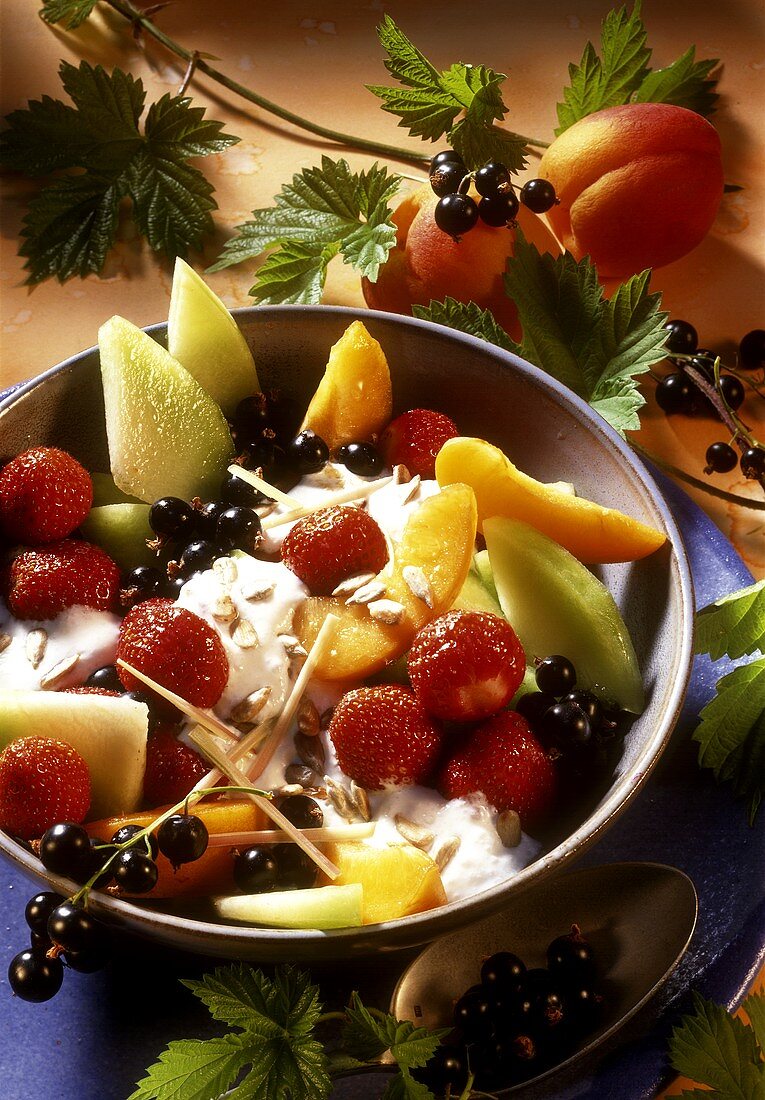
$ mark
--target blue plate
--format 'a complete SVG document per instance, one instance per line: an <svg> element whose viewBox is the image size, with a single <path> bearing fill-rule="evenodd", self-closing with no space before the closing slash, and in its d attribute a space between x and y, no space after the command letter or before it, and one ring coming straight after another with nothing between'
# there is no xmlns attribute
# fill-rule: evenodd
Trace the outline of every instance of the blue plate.
<svg viewBox="0 0 765 1100"><path fill-rule="evenodd" d="M765 882L761 871L765 837L765 812L761 812L754 828L747 826L745 807L696 765L696 747L690 738L700 710L713 694L716 681L728 667L697 658L684 712L670 744L646 786L629 809L583 859L582 866L622 860L651 860L675 865L692 877L699 895L699 922L690 950L657 999L591 1063L577 1066L573 1079L546 1084L543 1096L566 1100L649 1100L667 1076L666 1039L672 1024L687 1007L690 989L732 1007L740 1001L765 956ZM216 963L125 939L107 970L91 976L68 973L61 992L51 1001L38 1006L12 1000L3 965L0 969L0 1096L5 1100L27 1100L31 1095L69 1100L123 1100L171 1039L212 1036L222 1031L177 979L198 976ZM749 573L719 529L672 483L653 471L683 533L692 567L699 607L752 581ZM378 957L365 965L355 959L352 973L314 972L329 1000L354 986L383 1006L410 954ZM29 881L5 862L0 868L0 944L5 961L28 943L23 908L32 891ZM372 1100L382 1094L385 1078L367 1075L337 1084L336 1100Z"/></svg>

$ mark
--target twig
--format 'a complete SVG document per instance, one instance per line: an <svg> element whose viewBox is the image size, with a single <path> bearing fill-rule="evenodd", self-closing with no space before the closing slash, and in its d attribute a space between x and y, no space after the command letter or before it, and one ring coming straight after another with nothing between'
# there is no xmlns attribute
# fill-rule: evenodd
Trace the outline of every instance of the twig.
<svg viewBox="0 0 765 1100"><path fill-rule="evenodd" d="M177 94L181 96L185 95L187 89L196 69L200 59L199 51L195 50L190 58Z"/></svg>
<svg viewBox="0 0 765 1100"><path fill-rule="evenodd" d="M681 469L667 462L632 440L630 445L634 451L657 466L664 471L708 494L739 506L755 510L765 510L765 501L752 500L748 498L719 489L687 473Z"/></svg>

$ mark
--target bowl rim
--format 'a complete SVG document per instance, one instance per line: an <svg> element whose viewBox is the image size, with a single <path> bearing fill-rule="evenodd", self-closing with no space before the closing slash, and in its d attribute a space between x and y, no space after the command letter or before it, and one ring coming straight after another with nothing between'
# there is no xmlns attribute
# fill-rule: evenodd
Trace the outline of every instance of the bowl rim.
<svg viewBox="0 0 765 1100"><path fill-rule="evenodd" d="M166 929L169 938L181 934L187 944L201 938L208 950L215 942L249 948L261 943L265 956L271 948L278 951L288 943L305 949L316 943L321 958L321 947L334 940L333 949L339 953L360 937L384 940L387 932L402 945L427 942L455 928L500 910L509 882L516 893L531 887L540 876L552 875L590 848L626 809L645 784L666 747L681 711L691 676L693 652L694 595L690 567L680 531L659 488L648 469L624 440L585 400L542 369L483 339L420 319L383 311L320 304L244 306L229 311L239 325L264 314L303 316L323 313L351 320L383 321L452 341L495 358L503 368L519 373L538 387L550 391L560 404L569 407L579 421L605 441L612 455L642 489L662 518L671 552L667 568L674 573L680 613L680 647L676 654L679 675L675 677L664 712L628 773L623 775L597 808L569 836L507 880L478 893L431 910L372 925L327 931L283 929L212 922L166 913L96 891L90 895L89 908L105 917L123 917L133 929L143 925L152 933ZM14 389L0 401L0 415L32 390L98 352L97 344L71 356ZM65 890L72 885L69 880L47 874L31 851L0 831L0 849L30 874ZM159 322L142 328L153 337L165 335L168 322Z"/></svg>

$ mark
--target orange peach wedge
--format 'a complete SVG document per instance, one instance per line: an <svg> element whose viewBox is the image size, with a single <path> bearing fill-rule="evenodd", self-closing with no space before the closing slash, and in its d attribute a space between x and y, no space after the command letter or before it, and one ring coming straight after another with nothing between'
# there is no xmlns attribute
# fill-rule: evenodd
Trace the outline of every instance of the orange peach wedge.
<svg viewBox="0 0 765 1100"><path fill-rule="evenodd" d="M325 441L331 450L345 443L371 439L377 436L392 417L392 392L388 363L379 342L371 336L362 322L354 321L331 349L325 372L310 403L301 429L311 429Z"/></svg>
<svg viewBox="0 0 765 1100"><path fill-rule="evenodd" d="M362 924L370 924L392 920L431 909L444 904L447 900L439 871L433 859L425 852L411 845L392 844L382 847L343 841L323 846L325 853L340 870L340 876L334 880L335 887L360 882L363 888Z"/></svg>
<svg viewBox="0 0 765 1100"><path fill-rule="evenodd" d="M296 610L294 622L295 633L305 648L310 650L327 615L332 612L339 620L330 643L319 658L315 671L317 678L331 680L359 680L377 672L408 649L416 631L428 621L451 607L463 585L471 564L477 521L475 496L471 487L456 483L425 500L409 520L390 560L378 576L385 587L384 598L402 608L397 622L385 623L374 617L366 605L347 605L341 597L310 597ZM407 580L413 575L407 567L413 567L428 586L428 600L416 595Z"/></svg>
<svg viewBox="0 0 765 1100"><path fill-rule="evenodd" d="M458 481L469 484L475 492L480 523L493 516L504 516L523 521L557 542L585 564L630 561L645 557L660 547L666 540L664 533L620 512L565 492L555 486L539 482L522 472L496 447L481 438L457 437L446 442L436 459L436 477L442 487Z"/></svg>

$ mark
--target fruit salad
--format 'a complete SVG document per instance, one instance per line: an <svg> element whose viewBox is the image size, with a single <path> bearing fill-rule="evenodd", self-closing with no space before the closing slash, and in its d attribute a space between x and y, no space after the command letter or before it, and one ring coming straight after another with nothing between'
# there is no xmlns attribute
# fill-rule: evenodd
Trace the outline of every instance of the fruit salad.
<svg viewBox="0 0 765 1100"><path fill-rule="evenodd" d="M43 988L58 954L78 952L66 930L82 917L91 889L147 900L208 898L220 920L285 927L329 929L393 920L475 895L506 880L537 857L547 835L597 769L612 766L625 716L643 709L643 689L634 649L613 598L586 565L642 557L663 545L663 533L576 495L573 485L535 482L488 441L461 436L459 426L437 409L410 409L397 416L385 351L357 320L331 349L325 372L306 410L260 387L250 349L228 311L187 265L177 262L166 349L119 316L103 325L99 337L111 470L94 473L57 448L38 446L11 459L0 472L0 526L10 546L0 607L0 828L32 845L47 870L80 884L73 897L53 903Z"/></svg>

